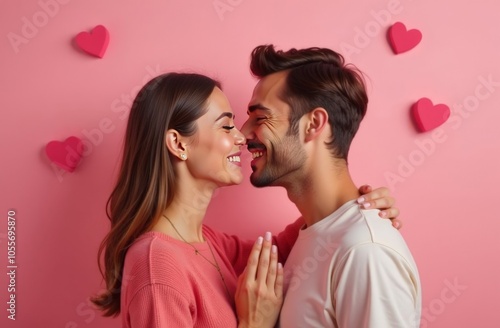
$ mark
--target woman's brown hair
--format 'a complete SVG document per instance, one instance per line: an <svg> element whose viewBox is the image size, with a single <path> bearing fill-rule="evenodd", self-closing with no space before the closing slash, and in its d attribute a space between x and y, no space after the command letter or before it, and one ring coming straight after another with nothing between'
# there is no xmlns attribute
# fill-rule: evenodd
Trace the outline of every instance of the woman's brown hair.
<svg viewBox="0 0 500 328"><path fill-rule="evenodd" d="M127 250L137 237L151 229L171 202L175 193L176 177L172 163L176 158L171 156L165 144L165 137L167 129L174 129L184 136L192 136L196 131L196 120L206 113L206 102L215 87L221 87L218 82L200 74L170 73L155 77L142 88L135 99L130 112L125 137L123 157L116 185L107 202L107 215L111 222L111 229L102 242L98 254L99 268L106 284L106 290L91 300L107 316L117 316L120 312L120 300L124 262ZM103 264L100 259L104 253Z"/></svg>

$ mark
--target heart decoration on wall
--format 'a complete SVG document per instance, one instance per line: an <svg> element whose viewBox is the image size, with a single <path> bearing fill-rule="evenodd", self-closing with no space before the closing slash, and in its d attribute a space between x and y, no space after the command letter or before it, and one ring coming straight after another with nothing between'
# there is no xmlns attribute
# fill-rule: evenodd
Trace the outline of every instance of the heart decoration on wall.
<svg viewBox="0 0 500 328"><path fill-rule="evenodd" d="M450 116L451 113L449 108L447 105L441 104L434 105L430 99L426 98L422 98L411 106L411 113L414 121L418 129L422 132L428 131L436 128L446 122Z"/></svg>
<svg viewBox="0 0 500 328"><path fill-rule="evenodd" d="M424 132L432 130L440 126L446 122L450 116L451 112L448 106L443 104L434 105L430 99L423 97L411 106L411 115L416 126L420 132ZM396 22L388 28L387 35L388 41L394 53L398 54L406 52L416 47L422 41L422 33L417 29L408 30L404 24L400 22Z"/></svg>
<svg viewBox="0 0 500 328"><path fill-rule="evenodd" d="M109 42L109 31L102 25L98 25L90 32L80 32L75 38L76 43L79 48L85 52L91 55L96 57L103 58L108 46Z"/></svg>
<svg viewBox="0 0 500 328"><path fill-rule="evenodd" d="M81 140L77 137L71 136L62 142L58 141L50 141L46 146L45 151L48 157L52 162L68 172L73 172L80 162L82 157L83 151L83 144Z"/></svg>
<svg viewBox="0 0 500 328"><path fill-rule="evenodd" d="M415 29L407 30L405 25L400 22L395 22L388 30L388 40L390 45L392 49L395 54L399 54L410 50L417 46L420 42L422 38L422 34L419 30Z"/></svg>

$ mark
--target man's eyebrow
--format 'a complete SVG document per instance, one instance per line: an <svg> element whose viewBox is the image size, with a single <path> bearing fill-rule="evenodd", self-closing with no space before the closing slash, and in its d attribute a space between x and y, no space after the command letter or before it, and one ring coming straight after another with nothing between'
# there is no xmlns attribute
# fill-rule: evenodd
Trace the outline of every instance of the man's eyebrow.
<svg viewBox="0 0 500 328"><path fill-rule="evenodd" d="M217 121L225 117L229 117L230 119L234 119L235 117L235 115L233 113L229 112L225 112L221 114L215 121Z"/></svg>
<svg viewBox="0 0 500 328"><path fill-rule="evenodd" d="M261 104L256 104L254 105L250 105L248 108L248 109L247 113L251 113L255 111L255 110L259 110L270 111L270 109L266 107Z"/></svg>

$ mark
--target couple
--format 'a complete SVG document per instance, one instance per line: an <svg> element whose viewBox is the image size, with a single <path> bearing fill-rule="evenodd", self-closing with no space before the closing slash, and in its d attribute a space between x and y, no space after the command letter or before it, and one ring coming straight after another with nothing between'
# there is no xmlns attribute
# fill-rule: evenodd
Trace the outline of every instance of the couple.
<svg viewBox="0 0 500 328"><path fill-rule="evenodd" d="M251 71L259 78L248 107L248 118L240 132L234 125L234 115L218 82L201 75L172 73L159 76L144 86L137 96L130 112L125 139L123 159L117 183L108 202L111 230L103 241L99 254L104 253L104 274L106 291L92 300L108 316L122 314L123 327L275 327L281 309L280 326L285 327L418 327L421 294L417 269L404 240L388 220L379 220L397 216L397 210L391 208L393 201L384 189L361 195L369 191L356 188L348 173L347 156L350 144L366 111L367 97L361 76L356 70L346 65L340 55L328 49L313 48L275 52L274 46L259 46L252 52ZM254 186L283 186L303 216L275 237L268 233L251 243L213 230L203 224L206 209L216 188L240 183L243 178L240 166L240 147L246 144L253 157L251 181ZM380 212L375 208L390 208Z"/></svg>

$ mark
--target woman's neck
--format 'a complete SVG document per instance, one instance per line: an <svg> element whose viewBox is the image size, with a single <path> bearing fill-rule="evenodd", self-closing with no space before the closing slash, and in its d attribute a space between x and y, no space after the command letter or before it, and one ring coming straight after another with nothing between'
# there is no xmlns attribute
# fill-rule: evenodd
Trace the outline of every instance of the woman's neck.
<svg viewBox="0 0 500 328"><path fill-rule="evenodd" d="M162 217L154 227L153 230L162 232L174 238L191 243L204 241L202 230L202 226L206 213L209 204L216 186L211 183L206 182L200 185L186 184L179 185L176 191L176 194L170 205L165 210Z"/></svg>

